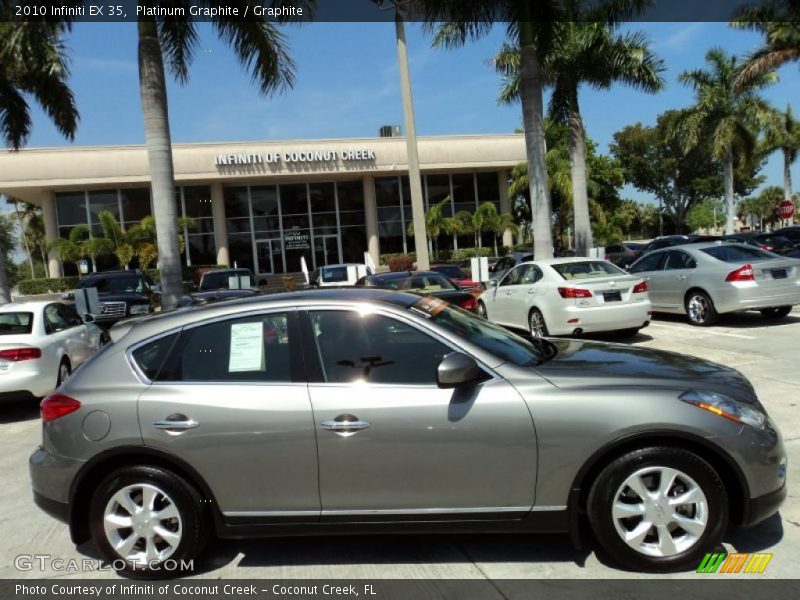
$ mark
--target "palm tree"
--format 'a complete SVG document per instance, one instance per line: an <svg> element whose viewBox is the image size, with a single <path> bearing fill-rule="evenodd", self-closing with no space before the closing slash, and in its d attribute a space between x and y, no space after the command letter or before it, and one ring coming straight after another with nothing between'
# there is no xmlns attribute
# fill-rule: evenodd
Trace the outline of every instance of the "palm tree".
<svg viewBox="0 0 800 600"><path fill-rule="evenodd" d="M198 47L199 40L196 21L141 16L138 22L138 56L140 91L150 172L162 292L162 305L166 308L174 307L182 293L180 255L178 233L174 226L177 216L174 199L175 187L172 159L165 70L165 60L172 75L182 84L188 80L191 60ZM212 24L221 40L231 47L242 66L248 70L261 93L266 95L293 86L293 63L287 52L284 37L266 16L259 20L214 20ZM304 14L309 14L311 6L306 3ZM235 2L240 4L243 12L245 2ZM178 4L190 4L184 1Z"/></svg>
<svg viewBox="0 0 800 600"><path fill-rule="evenodd" d="M446 232L447 223L447 219L444 215L446 208L450 205L451 201L449 195L447 197L430 207L425 214L425 229L429 242L436 244L436 251L438 255L438 237L441 233ZM407 235L413 238L415 234L413 221L408 224L407 231Z"/></svg>
<svg viewBox="0 0 800 600"><path fill-rule="evenodd" d="M586 256L593 244L589 207L585 141L586 133L579 106L579 92L582 85L588 85L597 89L607 89L617 82L654 94L663 87L664 81L661 75L665 68L662 60L653 53L645 36L640 33L615 34L612 26L604 22L566 21L553 25L558 42L543 60L542 68L545 84L553 90L548 108L549 119L568 126L574 225L577 256ZM505 83L499 95L500 102L509 103L519 100L520 78L520 52L507 45L494 59L495 67L503 74Z"/></svg>
<svg viewBox="0 0 800 600"><path fill-rule="evenodd" d="M800 0L782 0L779 2L773 1L743 8L731 25L736 28L758 32L764 36L765 44L749 55L737 75L735 84L737 88L746 86L787 63L800 60Z"/></svg>
<svg viewBox="0 0 800 600"><path fill-rule="evenodd" d="M638 14L649 4L649 0L607 0L593 3L591 10L579 2L581 19L574 19L576 2L565 2L561 0L540 0L535 2L512 0L418 0L415 6L429 29L435 28L437 32L434 39L434 46L461 47L469 40L481 38L491 30L494 23L505 23L509 43L520 50L519 93L523 116L529 178L529 192L534 230L534 254L537 259L553 257L550 198L547 180L543 95L546 79L544 65L549 55L557 49L560 42L558 34L560 23L566 20L598 21L613 24L625 17Z"/></svg>
<svg viewBox="0 0 800 600"><path fill-rule="evenodd" d="M722 163L726 211L725 234L732 234L734 230L735 207L734 198L734 165L737 158L749 160L754 156L759 130L772 109L766 101L757 94L759 90L777 80L777 75L769 72L751 80L746 85L734 86L740 65L735 56L728 56L722 48L713 48L705 54L709 68L686 71L680 74L678 80L694 89L695 105L680 112L671 133L680 138L686 151L696 147L704 140L708 140L714 158Z"/></svg>
<svg viewBox="0 0 800 600"><path fill-rule="evenodd" d="M79 118L72 93L67 85L68 68L61 37L69 25L42 21L28 22L13 22L9 15L13 4L4 2L0 7L0 128L3 141L13 150L17 150L23 146L29 137L32 125L28 98L33 98L44 110L59 131L69 140L73 140ZM4 258L0 255L0 304L11 301Z"/></svg>
<svg viewBox="0 0 800 600"><path fill-rule="evenodd" d="M784 190L784 199L792 199L791 165L797 160L800 149L800 123L795 119L790 105L788 104L785 112L776 110L769 113L766 125L763 147L763 152L768 153L778 149L782 152L784 161L783 168Z"/></svg>

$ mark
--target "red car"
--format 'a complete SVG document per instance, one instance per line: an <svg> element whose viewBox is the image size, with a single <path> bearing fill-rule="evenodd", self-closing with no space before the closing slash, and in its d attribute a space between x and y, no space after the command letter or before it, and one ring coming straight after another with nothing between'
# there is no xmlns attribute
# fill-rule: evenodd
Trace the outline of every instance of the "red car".
<svg viewBox="0 0 800 600"><path fill-rule="evenodd" d="M443 274L460 287L466 291L470 291L476 294L482 293L482 287L480 283L473 281L459 266L444 264L431 265L430 270Z"/></svg>

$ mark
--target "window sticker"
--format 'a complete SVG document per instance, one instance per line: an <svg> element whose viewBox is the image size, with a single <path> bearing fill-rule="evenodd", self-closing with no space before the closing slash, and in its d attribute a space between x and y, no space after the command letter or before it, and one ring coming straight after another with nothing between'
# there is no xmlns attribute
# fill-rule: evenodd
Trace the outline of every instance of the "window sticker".
<svg viewBox="0 0 800 600"><path fill-rule="evenodd" d="M235 372L265 370L264 343L263 326L261 321L256 323L237 323L231 325L230 345L229 372Z"/></svg>
<svg viewBox="0 0 800 600"><path fill-rule="evenodd" d="M413 304L413 307L419 310L430 317L435 317L450 304L442 299L430 296L425 296Z"/></svg>

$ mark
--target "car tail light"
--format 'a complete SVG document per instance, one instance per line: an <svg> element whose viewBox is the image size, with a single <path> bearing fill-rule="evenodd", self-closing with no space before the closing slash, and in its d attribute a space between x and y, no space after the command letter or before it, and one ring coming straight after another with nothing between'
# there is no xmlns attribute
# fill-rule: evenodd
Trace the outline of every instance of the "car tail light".
<svg viewBox="0 0 800 600"><path fill-rule="evenodd" d="M725 281L727 282L731 282L754 281L754 273L751 265L747 264L735 270L728 274Z"/></svg>
<svg viewBox="0 0 800 600"><path fill-rule="evenodd" d="M558 291L562 298L568 299L573 298L588 298L592 297L592 292L589 290L577 288L569 288L559 287Z"/></svg>
<svg viewBox="0 0 800 600"><path fill-rule="evenodd" d="M773 247L768 245L761 245L758 247L762 250L767 251L772 251L773 249Z"/></svg>
<svg viewBox="0 0 800 600"><path fill-rule="evenodd" d="M0 351L0 359L3 359L15 362L41 358L42 354L41 350L39 348L29 347L24 347L22 348L4 349Z"/></svg>
<svg viewBox="0 0 800 600"><path fill-rule="evenodd" d="M462 309L472 311L477 309L478 303L477 299L474 297L470 297L460 302L459 305Z"/></svg>
<svg viewBox="0 0 800 600"><path fill-rule="evenodd" d="M648 291L648 284L646 281L642 281L633 288L632 292L635 293L643 293Z"/></svg>
<svg viewBox="0 0 800 600"><path fill-rule="evenodd" d="M40 405L40 414L43 422L49 422L64 416L77 410L81 407L81 403L77 400L63 394L57 393L53 393L43 399Z"/></svg>

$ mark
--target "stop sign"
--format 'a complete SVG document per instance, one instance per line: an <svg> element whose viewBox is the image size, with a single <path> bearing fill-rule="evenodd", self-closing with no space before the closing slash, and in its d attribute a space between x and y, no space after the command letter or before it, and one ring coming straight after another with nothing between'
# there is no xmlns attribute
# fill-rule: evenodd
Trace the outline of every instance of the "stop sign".
<svg viewBox="0 0 800 600"><path fill-rule="evenodd" d="M783 200L779 206L778 211L780 218L788 220L793 218L795 211L795 207L792 201L788 200Z"/></svg>

